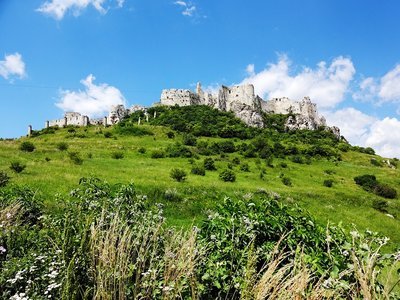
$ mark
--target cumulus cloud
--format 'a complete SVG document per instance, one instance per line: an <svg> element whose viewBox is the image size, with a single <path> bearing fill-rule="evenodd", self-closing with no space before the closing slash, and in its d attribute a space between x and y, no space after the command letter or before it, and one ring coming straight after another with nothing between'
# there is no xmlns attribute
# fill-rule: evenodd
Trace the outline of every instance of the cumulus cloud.
<svg viewBox="0 0 400 300"><path fill-rule="evenodd" d="M325 114L328 124L338 126L341 130L341 134L352 144L367 147L372 147L380 155L386 157L396 157L400 158L400 120L387 117L383 119L380 119L370 116L350 107L333 112Z"/></svg>
<svg viewBox="0 0 400 300"><path fill-rule="evenodd" d="M44 3L36 10L42 13L50 16L60 21L70 9L76 17L85 9L90 5L94 7L100 13L104 14L108 11L104 7L104 3L108 0L51 0ZM122 7L125 1L126 0L115 0L118 7ZM114 0L111 0L112 3Z"/></svg>
<svg viewBox="0 0 400 300"><path fill-rule="evenodd" d="M16 53L8 55L5 55L4 60L0 60L0 76L1 76L6 79L17 77L22 78L26 76L25 64L20 53Z"/></svg>
<svg viewBox="0 0 400 300"><path fill-rule="evenodd" d="M98 117L103 115L110 110L111 106L121 104L126 105L126 100L120 91L114 87L104 83L98 85L94 84L95 78L91 73L87 78L80 81L84 86L86 88L82 91L76 91L62 90L59 102L55 105L65 111L73 111L82 113L91 117Z"/></svg>
<svg viewBox="0 0 400 300"><path fill-rule="evenodd" d="M293 75L292 64L287 55L280 55L278 61L267 65L267 67L259 72L255 72L255 67L252 63L246 67L247 77L242 82L242 84L251 83L255 86L255 90L257 94L266 99L277 97L288 97L295 100L308 96L321 108L331 108L342 102L355 73L355 69L351 59L340 56L336 58L329 64L323 61L319 62L315 68L304 67L299 73Z"/></svg>
<svg viewBox="0 0 400 300"><path fill-rule="evenodd" d="M383 77L377 78L369 77L361 81L359 85L359 89L355 94L354 92L353 98L359 100L364 100L373 101L380 105L386 103L400 103L400 65L396 65L393 69L387 72Z"/></svg>
<svg viewBox="0 0 400 300"><path fill-rule="evenodd" d="M183 1L179 0L180 1L175 1L174 4L179 6L183 8L182 13L182 15L190 17L194 16L194 15L196 11L196 6L194 5L190 2Z"/></svg>

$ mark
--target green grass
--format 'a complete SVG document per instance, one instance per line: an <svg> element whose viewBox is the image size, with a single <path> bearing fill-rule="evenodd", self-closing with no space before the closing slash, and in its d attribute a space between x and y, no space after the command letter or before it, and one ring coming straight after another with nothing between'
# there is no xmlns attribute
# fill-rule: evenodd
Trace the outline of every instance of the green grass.
<svg viewBox="0 0 400 300"><path fill-rule="evenodd" d="M136 187L155 201L164 203L168 224L178 226L187 226L197 223L207 215L207 210L212 209L219 198L237 193L249 193L262 189L279 193L282 201L299 205L305 208L320 222L324 224L328 222L341 223L349 229L355 224L358 229L368 229L380 232L392 239L391 249L400 244L400 199L388 200L389 204L388 212L397 217L393 219L372 208L372 203L378 196L367 192L355 184L353 178L358 175L367 174L374 174L380 182L390 185L400 194L400 171L386 166L378 167L371 165L371 155L351 151L342 154L342 161L336 162L324 159L318 160L313 159L311 164L297 164L288 159L274 159L272 168L267 166L265 161L254 158L247 159L234 152L224 157L215 156L217 171L206 171L206 176L198 176L190 173L192 166L187 158L171 158L151 159L151 152L157 149L162 149L178 141L182 141L182 135L176 134L175 139L168 139L169 128L143 125L155 135L136 136L118 135L111 128L103 129L95 127L77 128L75 133L68 133L66 129L61 129L52 134L12 141L0 141L0 171L5 171L10 175L12 183L29 185L42 195L48 208L53 209L57 204L52 200L57 193L65 194L76 185L81 177L97 177L112 183L135 183ZM232 164L236 177L236 182L224 182L219 179L219 173L231 163L234 157L239 157L242 163L248 163L251 172L240 171L240 165ZM188 175L185 182L176 182L170 178L170 171L174 168L184 169ZM174 187L182 197L180 201L168 201L162 198L165 190ZM27 166L23 173L17 174L9 169L10 161L19 161ZM20 143L27 140L31 141L36 147L34 152L28 153L19 150ZM75 165L68 156L68 152L78 152L83 160L83 165ZM61 142L68 143L68 151L60 151L56 146ZM292 186L284 186L281 176L291 178ZM329 188L323 185L324 179L333 179L333 187ZM125 156L121 159L114 159L111 154L119 151ZM260 168L265 168L266 172L264 179L260 179ZM194 162L200 165L205 157L200 155ZM105 138L104 133L108 131L114 132L111 138ZM219 138L199 138L199 140L222 140ZM143 147L147 150L144 154L137 151ZM287 168L280 167L280 162L286 162ZM333 170L329 176L324 170ZM236 143L240 143L240 139L235 139Z"/></svg>

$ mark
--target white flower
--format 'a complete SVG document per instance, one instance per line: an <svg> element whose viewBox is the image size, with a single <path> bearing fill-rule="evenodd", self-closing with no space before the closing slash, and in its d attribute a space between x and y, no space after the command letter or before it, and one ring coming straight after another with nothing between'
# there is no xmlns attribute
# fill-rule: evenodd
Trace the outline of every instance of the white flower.
<svg viewBox="0 0 400 300"><path fill-rule="evenodd" d="M2 254L6 252L7 250L2 246L0 246L0 254Z"/></svg>

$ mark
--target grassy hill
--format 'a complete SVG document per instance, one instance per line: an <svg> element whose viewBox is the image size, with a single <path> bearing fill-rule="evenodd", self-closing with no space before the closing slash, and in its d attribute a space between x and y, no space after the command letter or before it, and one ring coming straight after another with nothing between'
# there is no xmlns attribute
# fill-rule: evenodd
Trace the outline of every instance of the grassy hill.
<svg viewBox="0 0 400 300"><path fill-rule="evenodd" d="M55 297L67 299L95 298L110 299L124 294L120 299L132 297L174 299L182 297L189 299L241 298L254 300L261 283L264 292L275 287L266 284L266 274L287 274L281 278L268 278L284 291L289 288L301 293L307 288L308 296L323 294L325 298L373 296L376 282L369 277L367 286L362 287L362 280L345 268L359 258L368 263L363 268L383 268L383 278L388 278L390 287L397 283L396 271L376 262L389 257L372 255L383 246L386 253L395 251L400 244L400 175L396 159L384 159L374 154L373 149L354 147L343 141L338 141L328 130L286 132L283 127L285 116L265 116L268 129L249 128L231 114L200 106L196 107L152 108L148 123L140 111L112 127L73 127L44 129L19 140L0 140L0 216L0 289L4 289L3 298L26 291L26 283L40 273L41 281L35 283L35 290L46 290ZM354 236L354 226L360 231L370 230L390 238L389 243L374 236ZM16 222L11 216L22 207L23 213ZM360 178L357 182L365 181L362 188L353 178L363 175L374 175ZM328 287L324 284L329 278L339 285ZM36 272L38 254L43 266ZM147 276L151 270L157 270L151 280ZM277 246L284 251L274 257ZM368 269L363 269L361 273L371 276ZM200 233L192 229L194 225L201 228ZM182 176L171 176L173 170ZM173 253L174 260L169 259L168 253ZM41 259L40 250L47 253Z"/></svg>
<svg viewBox="0 0 400 300"><path fill-rule="evenodd" d="M189 225L203 218L206 210L215 206L214 200L217 194L230 195L237 193L252 193L261 189L278 193L281 201L306 208L322 224L329 222L342 223L349 228L354 224L359 228L378 231L392 239L394 245L400 245L400 199L385 199L363 189L354 182L354 177L365 174L374 174L379 181L400 191L400 171L387 165L381 157L359 152L359 148L345 147L326 133L299 132L294 134L284 133L277 130L254 130L245 126L230 114L213 111L212 119L205 119L204 114L208 112L208 108L189 107L173 110L163 115L163 108L159 108L158 116L152 123L167 125L171 127L144 124L136 127L138 115L134 115L119 126L106 128L97 127L44 130L34 137L0 142L0 170L9 173L12 183L28 185L48 199L59 193L67 193L83 177L96 177L112 183L133 183L156 202L165 203L168 222L174 225ZM205 171L205 177L191 174L192 166L202 166L206 157L213 158L217 171ZM184 169L188 175L184 182L176 182L169 176L172 168ZM196 145L185 146L186 131L190 132L197 124L202 130L197 129ZM328 155L324 157L319 154L304 155L317 143L327 146ZM223 182L218 175L225 169L231 169L236 175L236 182ZM18 174L8 168L14 160L26 165L26 169ZM25 141L31 141L36 149L32 152L20 151L20 145ZM383 212L373 208L379 200L387 202ZM176 193L177 200L169 201L165 191ZM227 126L232 128L232 138L222 138L217 135L227 136ZM234 143L235 149L223 149L226 142ZM46 204L50 209L57 204L47 199ZM282 183L282 178L287 178L292 182L289 186ZM82 164L74 162L74 153L82 160ZM182 149L170 149L177 145L189 152L182 154ZM326 180L332 180L332 188L324 185ZM59 150L61 142L66 144L67 150ZM162 158L151 158L160 151ZM204 123L196 122L194 115L198 116ZM191 110L189 114L181 109ZM395 217L388 217L385 211Z"/></svg>

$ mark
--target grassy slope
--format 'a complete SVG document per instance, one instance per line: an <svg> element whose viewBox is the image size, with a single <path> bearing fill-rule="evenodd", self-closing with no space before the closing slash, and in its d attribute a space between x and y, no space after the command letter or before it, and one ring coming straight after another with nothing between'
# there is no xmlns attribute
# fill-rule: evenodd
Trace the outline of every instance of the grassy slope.
<svg viewBox="0 0 400 300"><path fill-rule="evenodd" d="M233 195L239 191L244 193L253 192L260 188L277 192L282 195L283 201L296 203L308 209L315 218L322 223L330 221L336 223L341 222L350 229L352 222L360 229L368 229L381 232L392 239L392 248L400 244L400 199L389 200L390 207L389 212L397 215L397 219L390 218L372 208L372 200L379 198L363 190L354 183L353 176L365 174L375 174L379 180L392 186L400 193L400 171L384 167L373 167L370 162L371 156L355 152L343 153L343 161L338 163L325 160L313 161L311 165L296 164L286 159L288 168L280 168L278 163L285 160L274 160L275 168L268 168L261 160L261 166L266 168L267 173L264 180L260 179L257 159L246 159L235 153L217 161L218 171L208 171L205 177L190 174L191 165L186 158L172 158L154 159L150 157L152 150L163 148L182 138L178 135L173 139L166 138L167 129L162 127L149 127L156 135L139 137L114 136L106 139L98 128L90 127L85 133L83 128L77 129L77 134L85 134L85 138L74 137L64 129L53 134L45 135L29 139L37 146L33 153L24 153L17 149L22 141L0 141L0 171L7 171L12 177L12 182L18 184L26 184L37 189L44 197L49 208L54 205L53 198L56 193L67 193L78 181L81 177L96 176L111 183L126 182L134 182L139 189L149 193L154 192L154 188L162 192L170 188L176 188L185 199L179 202L166 202L166 215L171 225L187 225L196 222L206 215L206 210L213 207L215 200L222 195ZM228 162L235 156L240 157L241 162L249 162L251 172L242 172L236 166L237 179L236 183L226 183L219 180L218 175L219 171L227 166ZM84 161L83 165L75 165L70 161L67 152L58 151L56 145L63 140L69 144L69 151L79 151ZM184 168L189 174L187 181L183 183L174 182L169 176L169 171L175 167ZM26 170L20 174L14 174L8 169L10 161L19 160L27 165ZM282 184L280 176L282 173L291 178L294 186L288 187ZM124 158L119 160L113 159L110 154L115 151L124 151ZM324 179L334 179L334 187L328 188L323 186ZM141 155L137 150L142 146L148 151ZM333 175L327 175L324 170L334 170ZM87 158L90 152L93 158ZM196 163L202 162L202 156ZM48 163L46 157L51 159Z"/></svg>

